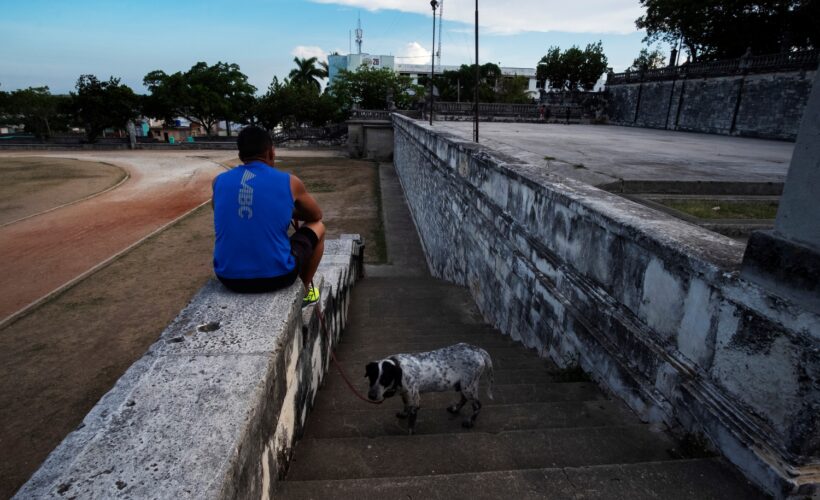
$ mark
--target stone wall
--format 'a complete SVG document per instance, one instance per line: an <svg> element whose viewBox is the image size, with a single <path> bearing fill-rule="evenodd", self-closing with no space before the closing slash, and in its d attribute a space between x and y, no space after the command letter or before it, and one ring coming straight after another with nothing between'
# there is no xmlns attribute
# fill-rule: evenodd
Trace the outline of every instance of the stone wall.
<svg viewBox="0 0 820 500"><path fill-rule="evenodd" d="M362 271L363 246L358 236L344 236L339 240L326 241L325 253L315 281L321 288L321 305L330 335L322 333L316 305L301 309L304 288L299 281L288 289L271 294L242 295L231 293L215 280L208 283L160 336L159 340L129 369L87 415L82 424L63 441L14 497L18 499L41 498L270 498L277 482L285 473L295 439L300 435L317 389L328 367L330 352L346 322L351 287Z"/></svg>
<svg viewBox="0 0 820 500"><path fill-rule="evenodd" d="M811 489L819 479L820 449L820 317L741 279L737 271L744 253L742 244L572 179L552 177L541 169L395 115L396 140L394 161L432 271L436 276L467 287L486 319L505 333L564 366L578 365L649 421L662 421L679 433L700 433L758 484L777 496Z"/></svg>
<svg viewBox="0 0 820 500"><path fill-rule="evenodd" d="M384 120L366 120L352 119L348 121L347 148L351 158L362 158L376 160L388 161L392 159L393 151L393 128L389 118Z"/></svg>
<svg viewBox="0 0 820 500"><path fill-rule="evenodd" d="M612 84L607 86L607 112L609 122L622 125L777 139L795 140L811 88L814 71L793 71L789 72L725 76Z"/></svg>

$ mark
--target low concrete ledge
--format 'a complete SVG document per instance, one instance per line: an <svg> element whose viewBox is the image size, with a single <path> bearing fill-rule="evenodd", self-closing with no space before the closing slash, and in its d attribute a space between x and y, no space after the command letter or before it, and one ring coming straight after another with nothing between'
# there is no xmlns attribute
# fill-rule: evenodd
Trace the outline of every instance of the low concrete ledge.
<svg viewBox="0 0 820 500"><path fill-rule="evenodd" d="M300 308L304 289L301 282L273 294L241 295L230 292L214 279L204 286L141 359L132 366L88 414L81 425L60 444L14 498L267 498L286 469L295 439L299 437L317 389L327 369L330 353L346 322L350 290L363 271L363 243L357 235L344 235L341 239L327 241L324 256L315 281L321 288L321 303L331 338L322 334L316 306Z"/></svg>

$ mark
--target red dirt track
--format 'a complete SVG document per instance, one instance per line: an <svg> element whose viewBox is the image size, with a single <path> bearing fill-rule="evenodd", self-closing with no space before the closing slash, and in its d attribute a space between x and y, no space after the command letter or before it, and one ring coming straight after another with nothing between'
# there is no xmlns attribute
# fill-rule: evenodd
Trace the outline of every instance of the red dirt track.
<svg viewBox="0 0 820 500"><path fill-rule="evenodd" d="M211 194L210 184L215 175L223 170L215 161L230 156L223 153L94 152L90 153L40 154L36 156L69 157L91 161L102 161L115 164L127 170L131 178L117 188L90 199L69 206L0 228L0 321L51 292L148 235L157 229L208 200Z"/></svg>

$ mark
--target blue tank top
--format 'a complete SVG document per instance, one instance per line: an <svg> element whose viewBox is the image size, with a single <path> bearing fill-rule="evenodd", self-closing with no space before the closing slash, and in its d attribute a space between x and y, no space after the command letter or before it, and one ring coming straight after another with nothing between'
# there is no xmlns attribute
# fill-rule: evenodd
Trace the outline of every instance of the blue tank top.
<svg viewBox="0 0 820 500"><path fill-rule="evenodd" d="M218 175L213 185L214 221L216 235L214 253L214 271L220 277L234 279L270 278L290 274L294 269L296 264L291 252L288 230L292 217L294 205L290 184L290 175L279 171L261 162L255 161Z"/></svg>

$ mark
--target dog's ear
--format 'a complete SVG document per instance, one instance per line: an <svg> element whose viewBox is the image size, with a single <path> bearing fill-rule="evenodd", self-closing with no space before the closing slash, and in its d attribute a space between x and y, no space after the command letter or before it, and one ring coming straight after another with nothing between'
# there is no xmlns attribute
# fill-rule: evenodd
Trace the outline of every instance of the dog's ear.
<svg viewBox="0 0 820 500"><path fill-rule="evenodd" d="M366 378L370 378L372 385L378 377L379 372L378 363L374 362L371 362L366 365L366 369L364 377Z"/></svg>
<svg viewBox="0 0 820 500"><path fill-rule="evenodd" d="M385 387L395 384L400 384L401 382L402 372L399 366L391 362L386 361L382 363L382 377L381 382Z"/></svg>

